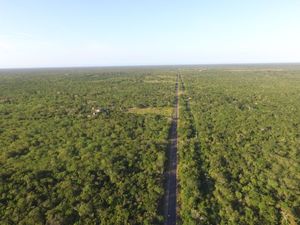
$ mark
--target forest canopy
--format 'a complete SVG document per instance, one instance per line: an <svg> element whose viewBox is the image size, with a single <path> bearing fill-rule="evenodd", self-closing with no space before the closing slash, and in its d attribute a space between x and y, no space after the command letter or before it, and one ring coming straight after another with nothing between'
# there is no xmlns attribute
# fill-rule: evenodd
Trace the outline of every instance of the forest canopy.
<svg viewBox="0 0 300 225"><path fill-rule="evenodd" d="M294 225L300 222L300 72L296 68L227 68L190 66L190 67L101 68L10 70L0 70L0 224L120 224L164 224L163 212L165 189L165 178L171 118L174 108L176 77L179 83L178 166L178 224L190 225L195 224L273 224Z"/></svg>
<svg viewBox="0 0 300 225"><path fill-rule="evenodd" d="M73 70L69 69L59 70L43 70L2 71L0 77L0 183L0 192L1 196L0 213L2 224L157 224L163 221L160 206L164 192L163 176L170 115L174 94L175 75L170 72L157 71L152 69L146 70L127 69L119 71L92 69ZM150 108L156 113L131 111L133 108L143 110Z"/></svg>

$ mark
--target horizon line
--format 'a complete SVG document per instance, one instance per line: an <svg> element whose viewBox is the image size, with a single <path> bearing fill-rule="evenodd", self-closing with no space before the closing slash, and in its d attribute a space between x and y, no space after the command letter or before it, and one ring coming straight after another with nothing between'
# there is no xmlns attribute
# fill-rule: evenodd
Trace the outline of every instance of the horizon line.
<svg viewBox="0 0 300 225"><path fill-rule="evenodd" d="M183 64L150 64L122 65L90 65L84 66L86 65L79 66L73 65L75 66L40 66L32 67L34 66L14 67L0 67L0 70L13 70L32 69L66 69L79 68L77 69L84 68L119 68L126 67L124 68L145 67L166 67L187 66L233 66L246 65L244 66L250 65L248 66L255 65L295 65L299 64L300 66L300 61L298 62L256 62L236 63L211 63L187 64L189 63Z"/></svg>

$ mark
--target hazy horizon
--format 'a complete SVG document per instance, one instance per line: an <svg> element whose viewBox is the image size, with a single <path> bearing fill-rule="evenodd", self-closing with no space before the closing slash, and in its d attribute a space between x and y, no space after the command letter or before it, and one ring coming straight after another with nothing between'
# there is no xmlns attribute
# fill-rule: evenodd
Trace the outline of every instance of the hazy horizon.
<svg viewBox="0 0 300 225"><path fill-rule="evenodd" d="M183 65L246 64L300 63L300 57L300 16L300 2L294 0L286 2L279 1L265 1L238 2L233 0L225 1L167 1L161 2L156 0L151 2L139 1L88 1L88 3L68 1L60 2L56 0L41 2L34 0L24 2L10 1L0 3L0 12L1 16L0 25L0 68L24 68L91 67Z"/></svg>
<svg viewBox="0 0 300 225"><path fill-rule="evenodd" d="M148 68L155 67L201 67L216 68L220 67L221 68L229 68L242 67L240 68L249 67L263 67L261 68L270 67L281 67L285 68L286 67L295 66L300 69L300 62L273 62L267 63L262 62L258 63L225 63L191 64L164 64L134 65L105 65L99 66L95 65L95 66L91 65L85 66L71 66L73 65L67 66L41 66L29 67L31 66L25 67L0 67L0 70L20 70L43 69L77 69L75 68L82 69L99 69L104 68L102 69L109 68L137 68L150 67Z"/></svg>

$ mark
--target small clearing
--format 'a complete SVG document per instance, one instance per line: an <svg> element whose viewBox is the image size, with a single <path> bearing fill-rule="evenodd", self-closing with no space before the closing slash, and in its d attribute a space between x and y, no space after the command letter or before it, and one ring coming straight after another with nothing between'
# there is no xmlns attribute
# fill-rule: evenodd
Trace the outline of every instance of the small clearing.
<svg viewBox="0 0 300 225"><path fill-rule="evenodd" d="M142 114L149 114L160 115L168 117L170 117L172 116L173 108L171 107L153 107L139 108L135 107L133 108L129 108L128 111L129 113Z"/></svg>

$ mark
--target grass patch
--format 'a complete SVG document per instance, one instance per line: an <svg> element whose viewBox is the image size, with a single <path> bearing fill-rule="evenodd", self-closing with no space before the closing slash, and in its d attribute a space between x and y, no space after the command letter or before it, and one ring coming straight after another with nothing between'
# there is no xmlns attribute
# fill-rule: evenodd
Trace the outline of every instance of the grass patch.
<svg viewBox="0 0 300 225"><path fill-rule="evenodd" d="M133 107L135 108L129 108L128 111L129 113L142 114L149 114L160 115L168 117L171 117L173 109L172 107L155 107L139 108Z"/></svg>
<svg viewBox="0 0 300 225"><path fill-rule="evenodd" d="M144 80L144 83L174 83L174 81L164 80Z"/></svg>

